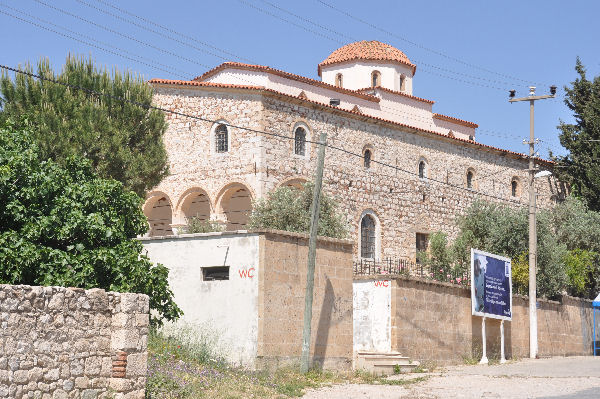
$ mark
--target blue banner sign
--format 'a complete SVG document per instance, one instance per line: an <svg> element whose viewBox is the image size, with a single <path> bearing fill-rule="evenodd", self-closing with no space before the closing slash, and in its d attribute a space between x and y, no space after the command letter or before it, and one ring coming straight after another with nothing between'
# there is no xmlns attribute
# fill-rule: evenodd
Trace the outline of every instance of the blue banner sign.
<svg viewBox="0 0 600 399"><path fill-rule="evenodd" d="M511 259L473 249L471 251L471 274L472 314L479 316L507 320L512 320L512 290Z"/></svg>

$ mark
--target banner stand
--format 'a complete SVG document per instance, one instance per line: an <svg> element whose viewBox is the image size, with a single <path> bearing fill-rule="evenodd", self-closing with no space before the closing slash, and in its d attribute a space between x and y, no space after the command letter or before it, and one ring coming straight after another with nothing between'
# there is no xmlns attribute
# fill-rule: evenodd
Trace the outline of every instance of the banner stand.
<svg viewBox="0 0 600 399"><path fill-rule="evenodd" d="M488 364L488 359L486 353L486 332L485 317L482 317L482 358L479 363L480 364Z"/></svg>
<svg viewBox="0 0 600 399"><path fill-rule="evenodd" d="M506 363L505 352L505 345L504 326L504 320L501 320L500 326L501 344L501 355L500 362L501 364Z"/></svg>

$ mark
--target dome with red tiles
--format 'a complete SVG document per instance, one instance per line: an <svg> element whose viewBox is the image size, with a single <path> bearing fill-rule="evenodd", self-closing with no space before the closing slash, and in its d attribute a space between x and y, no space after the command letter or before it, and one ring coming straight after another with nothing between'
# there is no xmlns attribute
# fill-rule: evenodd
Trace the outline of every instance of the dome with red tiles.
<svg viewBox="0 0 600 399"><path fill-rule="evenodd" d="M397 62L409 66L413 69L413 74L417 66L413 64L403 52L392 46L378 41L358 41L344 46L331 53L324 61L319 64L318 69L319 76L321 76L321 71L322 67L328 66L354 60L385 61Z"/></svg>

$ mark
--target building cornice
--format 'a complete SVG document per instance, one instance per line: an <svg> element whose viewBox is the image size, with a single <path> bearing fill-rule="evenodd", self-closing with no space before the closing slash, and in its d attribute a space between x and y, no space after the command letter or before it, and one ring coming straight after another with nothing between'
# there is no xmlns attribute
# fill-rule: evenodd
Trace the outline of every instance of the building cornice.
<svg viewBox="0 0 600 399"><path fill-rule="evenodd" d="M438 119L454 123L468 127L473 128L477 128L478 124L468 121L448 116L442 114L434 113L433 116L434 119Z"/></svg>
<svg viewBox="0 0 600 399"><path fill-rule="evenodd" d="M392 94L397 95L415 100L429 104L434 104L435 102L436 101L426 99L411 95L398 91L393 90L379 86L375 87L370 87L356 90L359 92L372 91L376 91L378 90Z"/></svg>

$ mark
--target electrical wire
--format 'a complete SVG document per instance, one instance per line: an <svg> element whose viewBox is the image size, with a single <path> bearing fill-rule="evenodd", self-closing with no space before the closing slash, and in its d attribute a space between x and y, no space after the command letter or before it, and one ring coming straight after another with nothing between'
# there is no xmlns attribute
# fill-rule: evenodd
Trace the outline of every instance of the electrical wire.
<svg viewBox="0 0 600 399"><path fill-rule="evenodd" d="M126 102L147 109L152 109L175 115L211 123L221 123L218 121L203 117L188 114L148 104L142 103L121 97L99 92L79 86L59 81L56 79L44 77L30 72L10 67L6 65L0 64L0 68L17 73L26 75L30 77L50 82L88 93L97 97L105 97L122 102ZM514 204L515 201L474 190L432 178L427 178L426 182L433 182L475 195L496 199L502 201L506 201ZM295 140L295 138L279 133L275 133L227 123L222 123L223 124L232 128L252 132L257 134L270 136L290 140ZM308 143L322 145L345 154L362 159L363 155L340 147L329 144L325 144L312 140L304 140ZM402 172L412 176L418 176L418 174L378 160L372 159L371 163L376 164Z"/></svg>

